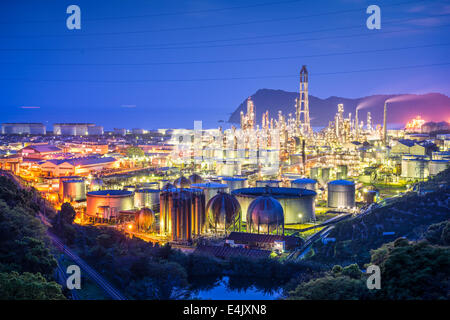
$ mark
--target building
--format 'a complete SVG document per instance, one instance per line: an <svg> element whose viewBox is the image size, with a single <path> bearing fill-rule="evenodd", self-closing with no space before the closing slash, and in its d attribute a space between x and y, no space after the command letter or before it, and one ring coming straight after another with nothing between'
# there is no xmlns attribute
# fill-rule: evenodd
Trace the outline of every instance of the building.
<svg viewBox="0 0 450 320"><path fill-rule="evenodd" d="M117 166L117 160L112 157L86 157L84 158L80 158L57 160L49 160L42 162L39 166L42 172L46 173L49 176L81 175L87 175L90 173L107 169L113 168Z"/></svg>
<svg viewBox="0 0 450 320"><path fill-rule="evenodd" d="M53 127L53 133L56 135L74 135L85 136L91 134L96 135L103 134L103 127L96 126L95 124L89 123L55 123Z"/></svg>
<svg viewBox="0 0 450 320"><path fill-rule="evenodd" d="M19 153L23 158L38 159L49 159L63 152L63 150L53 145L47 144L39 144L35 145L30 145L25 147L19 151Z"/></svg>
<svg viewBox="0 0 450 320"><path fill-rule="evenodd" d="M4 134L26 134L41 135L45 135L46 133L46 126L41 123L3 123L2 125L2 129L1 133Z"/></svg>

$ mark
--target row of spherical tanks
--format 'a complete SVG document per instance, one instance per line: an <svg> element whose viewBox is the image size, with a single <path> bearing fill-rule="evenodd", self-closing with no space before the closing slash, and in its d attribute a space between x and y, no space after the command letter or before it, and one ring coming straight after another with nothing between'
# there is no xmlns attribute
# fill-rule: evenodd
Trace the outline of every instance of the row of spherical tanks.
<svg viewBox="0 0 450 320"><path fill-rule="evenodd" d="M204 233L207 227L211 231L218 233L224 233L241 230L241 220L242 210L239 202L234 195L227 192L226 185L215 183L204 183L203 179L197 174L193 174L188 178L182 176L176 179L173 184L167 184L162 188L162 193L197 192L199 187L207 195L204 227L200 227ZM266 188L267 192L254 199L247 208L246 217L247 232L262 233L271 233L275 232L278 234L284 232L284 215L283 208L279 201L270 195L270 188ZM172 205L171 209L167 209L163 195L161 198L161 216L162 222L160 222L161 233L176 233L173 238L185 240L183 234L186 234L185 228L179 232L175 230L175 224L185 220L181 217L177 218L177 222L173 222L173 227L169 226L171 214L163 212L174 210L182 205L178 204ZM209 190L214 190L215 194L208 197ZM197 222L190 222L193 226L197 225ZM188 216L197 216L193 213ZM226 186L221 189L220 186Z"/></svg>

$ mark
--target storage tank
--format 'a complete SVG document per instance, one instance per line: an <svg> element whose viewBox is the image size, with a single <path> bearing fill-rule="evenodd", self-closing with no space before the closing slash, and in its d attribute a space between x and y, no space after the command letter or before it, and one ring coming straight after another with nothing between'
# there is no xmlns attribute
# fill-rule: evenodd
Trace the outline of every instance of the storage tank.
<svg viewBox="0 0 450 320"><path fill-rule="evenodd" d="M267 194L279 201L283 208L285 221L283 222L286 224L296 224L315 220L315 202L316 192L312 190L297 188L275 188L269 187L267 188L257 187L255 188L248 188L238 189L231 192L239 202L243 213L242 216L242 221L246 222L246 213L251 202L258 197Z"/></svg>
<svg viewBox="0 0 450 320"><path fill-rule="evenodd" d="M322 168L321 171L321 177L323 182L328 182L330 179L330 174L331 168L327 167L328 168Z"/></svg>
<svg viewBox="0 0 450 320"><path fill-rule="evenodd" d="M229 189L227 184L224 184L212 182L208 182L206 183L192 184L191 187L192 188L200 189L204 191L205 197L205 201L206 203L219 192L228 192Z"/></svg>
<svg viewBox="0 0 450 320"><path fill-rule="evenodd" d="M263 187L267 186L272 187L279 187L279 185L281 181L279 180L260 180L256 181L256 187Z"/></svg>
<svg viewBox="0 0 450 320"><path fill-rule="evenodd" d="M159 188L157 189L161 189L159 190L163 189L163 188L165 185L170 183L170 180L164 179L163 180L159 180L158 182L159 184Z"/></svg>
<svg viewBox="0 0 450 320"><path fill-rule="evenodd" d="M89 185L89 190L92 191L97 191L102 189L104 185L103 180L99 178L92 179Z"/></svg>
<svg viewBox="0 0 450 320"><path fill-rule="evenodd" d="M107 219L118 217L120 211L127 210L132 210L134 207L134 194L132 191L122 190L100 190L88 192L86 196L87 202L86 215L93 217L97 217Z"/></svg>
<svg viewBox="0 0 450 320"><path fill-rule="evenodd" d="M222 177L221 180L222 183L228 185L230 191L231 191L242 188L246 188L248 183L247 180L248 179L237 177Z"/></svg>
<svg viewBox="0 0 450 320"><path fill-rule="evenodd" d="M409 160L408 165L408 178L419 179L424 179L428 177L429 173L428 168L429 170L429 166L428 162L430 161L420 158L415 158L417 159L413 159Z"/></svg>
<svg viewBox="0 0 450 320"><path fill-rule="evenodd" d="M79 180L84 179L80 176L63 176L59 178L59 196L61 200L63 197L63 182L69 180Z"/></svg>
<svg viewBox="0 0 450 320"><path fill-rule="evenodd" d="M247 211L247 232L258 233L266 233L268 234L276 231L277 234L284 234L284 221L285 221L283 208L279 201L268 194L263 195L258 197L251 202Z"/></svg>
<svg viewBox="0 0 450 320"><path fill-rule="evenodd" d="M141 208L146 207L150 208L154 211L156 209L160 202L160 190L154 189L140 189L135 191L134 196L134 206L137 208Z"/></svg>
<svg viewBox="0 0 450 320"><path fill-rule="evenodd" d="M160 235L168 235L170 240L177 240L188 241L192 240L193 235L200 235L205 232L206 225L205 202L205 197L202 190L198 189L183 188L164 190L160 194Z"/></svg>
<svg viewBox="0 0 450 320"><path fill-rule="evenodd" d="M151 209L147 208L143 208L137 212L136 215L136 224L138 231L144 232L152 230L152 226L155 221L155 214Z"/></svg>
<svg viewBox="0 0 450 320"><path fill-rule="evenodd" d="M319 167L312 167L310 170L310 175L312 179L319 179L321 176L321 171Z"/></svg>
<svg viewBox="0 0 450 320"><path fill-rule="evenodd" d="M337 173L336 175L337 179L347 179L348 175L348 169L347 165L338 165L337 169Z"/></svg>
<svg viewBox="0 0 450 320"><path fill-rule="evenodd" d="M447 169L450 165L450 161L448 160L431 160L429 163L429 174L433 176Z"/></svg>
<svg viewBox="0 0 450 320"><path fill-rule="evenodd" d="M240 226L241 208L239 203L234 196L224 192L220 192L208 201L206 210L209 224L209 227L215 232L222 232L227 233L228 230L236 231L240 230Z"/></svg>
<svg viewBox="0 0 450 320"><path fill-rule="evenodd" d="M351 208L355 207L355 184L353 181L343 180L336 180L328 182L328 207L335 208Z"/></svg>
<svg viewBox="0 0 450 320"><path fill-rule="evenodd" d="M364 202L368 204L374 203L376 199L377 193L375 190L368 190L368 191L364 193L363 198L364 196Z"/></svg>
<svg viewBox="0 0 450 320"><path fill-rule="evenodd" d="M81 179L77 180L64 180L62 183L62 192L63 196L62 197L63 201L81 201L86 200L86 190L85 181Z"/></svg>
<svg viewBox="0 0 450 320"><path fill-rule="evenodd" d="M313 179L305 178L301 178L299 179L298 179L291 181L291 187L296 188L301 188L316 191L317 189L317 181Z"/></svg>
<svg viewBox="0 0 450 320"><path fill-rule="evenodd" d="M204 182L203 178L199 175L195 173L189 176L189 181L190 179L191 184L195 184L202 183Z"/></svg>
<svg viewBox="0 0 450 320"><path fill-rule="evenodd" d="M134 191L138 189L138 187L134 185L127 185L123 187L123 190L132 191Z"/></svg>
<svg viewBox="0 0 450 320"><path fill-rule="evenodd" d="M174 184L176 188L189 188L191 184L190 180L183 176L179 177L180 178L175 179L173 184Z"/></svg>

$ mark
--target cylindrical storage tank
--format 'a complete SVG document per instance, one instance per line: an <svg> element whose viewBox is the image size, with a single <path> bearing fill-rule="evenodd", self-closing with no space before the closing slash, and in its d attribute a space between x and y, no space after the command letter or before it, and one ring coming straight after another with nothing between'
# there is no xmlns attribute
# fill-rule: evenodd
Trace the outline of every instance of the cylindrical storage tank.
<svg viewBox="0 0 450 320"><path fill-rule="evenodd" d="M303 178L299 179L298 179L291 181L291 187L296 188L301 188L316 191L317 189L317 181L313 179Z"/></svg>
<svg viewBox="0 0 450 320"><path fill-rule="evenodd" d="M63 182L69 180L80 180L84 179L80 176L64 176L59 178L59 195L62 200L63 196Z"/></svg>
<svg viewBox="0 0 450 320"><path fill-rule="evenodd" d="M168 235L171 240L176 240L188 241L192 240L192 235L200 235L204 232L206 224L205 201L205 197L202 190L199 189L180 188L164 190L160 194L160 235Z"/></svg>
<svg viewBox="0 0 450 320"><path fill-rule="evenodd" d="M104 184L102 179L98 178L91 180L90 184L89 185L89 190L92 191L97 191L102 189Z"/></svg>
<svg viewBox="0 0 450 320"><path fill-rule="evenodd" d="M235 177L222 177L221 180L222 183L228 185L230 191L232 191L237 189L246 188L248 183L247 184L247 179L243 178Z"/></svg>
<svg viewBox="0 0 450 320"><path fill-rule="evenodd" d="M62 196L63 201L79 201L86 200L86 190L85 181L81 179L82 180L64 180L62 184L63 198Z"/></svg>
<svg viewBox="0 0 450 320"><path fill-rule="evenodd" d="M329 168L322 168L321 176L323 181L326 182L330 180L330 174L331 168L327 167Z"/></svg>
<svg viewBox="0 0 450 320"><path fill-rule="evenodd" d="M136 208L141 208L146 207L151 209L154 210L156 209L160 202L160 190L154 189L140 189L135 191L134 196L134 204Z"/></svg>
<svg viewBox="0 0 450 320"><path fill-rule="evenodd" d="M132 191L136 191L134 190L139 189L134 185L127 185L123 187L123 190Z"/></svg>
<svg viewBox="0 0 450 320"><path fill-rule="evenodd" d="M431 160L429 163L429 174L433 176L447 169L450 165L450 161L448 160Z"/></svg>
<svg viewBox="0 0 450 320"><path fill-rule="evenodd" d="M335 208L355 208L355 183L351 181L345 180L335 180L328 183L328 207Z"/></svg>
<svg viewBox="0 0 450 320"><path fill-rule="evenodd" d="M339 176L339 179L347 179L348 175L348 169L347 165L338 165L337 170L337 176Z"/></svg>
<svg viewBox="0 0 450 320"><path fill-rule="evenodd" d="M409 172L410 173L412 178L417 179L424 179L428 177L429 173L429 163L428 165L429 160L418 158L419 159L414 159L409 162L410 163Z"/></svg>
<svg viewBox="0 0 450 320"><path fill-rule="evenodd" d="M416 158L413 156L404 156L402 157L401 166L401 177L407 178L411 177L412 169L410 169L411 165L410 161Z"/></svg>
<svg viewBox="0 0 450 320"><path fill-rule="evenodd" d="M310 175L312 179L319 179L321 176L321 171L320 169L322 168L316 167L312 167L310 170Z"/></svg>
<svg viewBox="0 0 450 320"><path fill-rule="evenodd" d="M364 193L364 202L368 204L374 203L376 198L377 192L374 190L368 190L368 191Z"/></svg>
<svg viewBox="0 0 450 320"><path fill-rule="evenodd" d="M268 234L276 231L277 234L284 234L284 211L279 201L269 195L265 194L254 199L250 204L247 211L247 232L258 233L266 233Z"/></svg>
<svg viewBox="0 0 450 320"><path fill-rule="evenodd" d="M134 194L132 191L122 190L100 190L98 191L91 191L86 194L87 204L86 213L88 216L108 219L118 217L120 211L127 210L132 210L134 207ZM105 216L105 210L99 210L100 207L106 208L107 206L109 209L109 213Z"/></svg>
<svg viewBox="0 0 450 320"><path fill-rule="evenodd" d="M256 187L267 187L265 186L274 187L279 187L279 185L281 181L279 180L260 180L256 181Z"/></svg>
<svg viewBox="0 0 450 320"><path fill-rule="evenodd" d="M228 192L229 189L227 184L223 184L211 182L207 183L192 184L190 188L195 188L203 190L205 195L205 201L206 203L219 192Z"/></svg>
<svg viewBox="0 0 450 320"><path fill-rule="evenodd" d="M296 188L271 188L273 187L265 188L258 187L256 188L245 188L232 191L232 193L239 202L243 213L247 212L249 206L252 201L258 197L267 194L278 200L283 208L285 220L285 224L296 224L315 220L315 198L317 194L315 191L306 189ZM246 214L242 214L242 221L246 223Z"/></svg>

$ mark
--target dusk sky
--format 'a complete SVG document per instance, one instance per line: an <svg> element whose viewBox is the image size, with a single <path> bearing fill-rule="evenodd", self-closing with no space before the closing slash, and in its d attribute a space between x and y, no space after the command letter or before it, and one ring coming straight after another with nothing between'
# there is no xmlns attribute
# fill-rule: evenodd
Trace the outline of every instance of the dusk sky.
<svg viewBox="0 0 450 320"><path fill-rule="evenodd" d="M352 98L380 94L439 92L450 96L450 38L450 1L396 1L322 0L285 1L261 0L229 1L221 0L151 1L145 0L2 1L0 8L1 65L0 84L1 122L43 122L50 128L54 122L93 122L106 128L144 128L193 127L193 120L203 120L206 127L216 127L219 120L227 120L229 116L245 98L262 88L298 91L298 73L302 65L307 65L309 72L309 93L322 98L337 96ZM381 30L368 30L366 26L366 7L375 3L381 7ZM66 25L66 7L76 3L81 9L81 30L67 30Z"/></svg>

